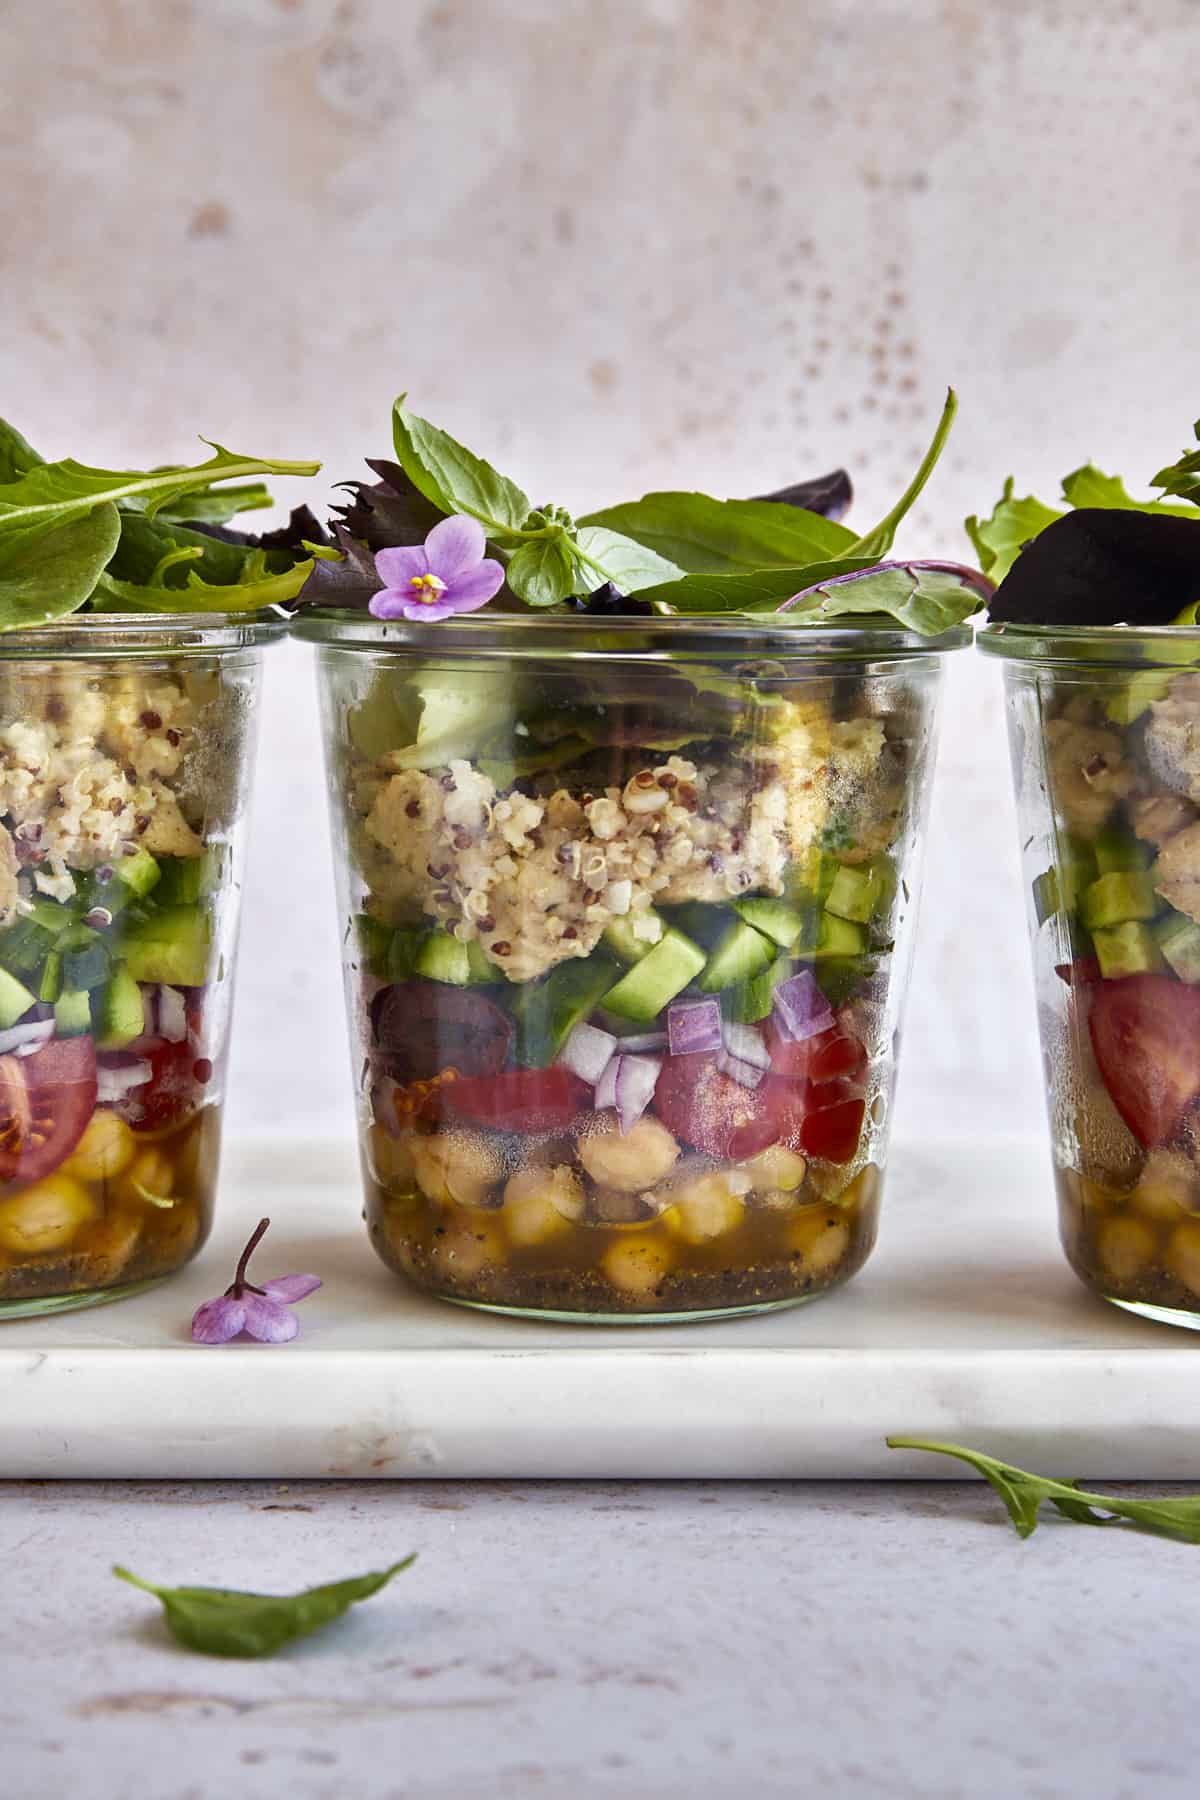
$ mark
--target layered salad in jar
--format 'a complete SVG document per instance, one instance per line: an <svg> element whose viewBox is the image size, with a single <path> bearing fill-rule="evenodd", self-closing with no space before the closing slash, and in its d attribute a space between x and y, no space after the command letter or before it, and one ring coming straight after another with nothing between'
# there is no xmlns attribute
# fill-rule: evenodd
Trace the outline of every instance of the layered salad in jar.
<svg viewBox="0 0 1200 1800"><path fill-rule="evenodd" d="M1118 480L1088 465L1065 479L1059 509L1007 492L989 520L968 522L982 561L1000 581L984 646L1006 657L1049 1098L1062 1242L1072 1266L1089 1287L1131 1309L1193 1323L1200 1317L1200 633L1196 628L1200 581L1200 455L1190 453L1155 478L1167 498L1136 502Z"/></svg>
<svg viewBox="0 0 1200 1800"><path fill-rule="evenodd" d="M244 810L254 699L252 658L228 650L211 614L250 610L299 590L311 564L282 544L275 550L226 531L223 520L268 498L255 476L273 467L308 474L315 465L275 465L221 451L196 469L109 471L42 461L13 428L0 421L0 575L19 572L19 581L0 586L0 1315L104 1298L169 1273L187 1260L207 1235L214 1191L234 937L237 826Z"/></svg>
<svg viewBox="0 0 1200 1800"><path fill-rule="evenodd" d="M848 498L844 476L755 503L664 493L577 522L555 507L531 511L494 472L452 485L443 434L396 405L396 462L373 464L381 480L355 489L334 532L343 561L318 565L306 593L336 610L358 603L394 627L395 649L327 653L323 679L341 868L369 1230L381 1257L430 1292L493 1308L599 1317L707 1315L797 1301L846 1279L875 1239L879 1161L892 1080L891 956L910 901L906 875L928 756L929 704L918 682L815 654L810 625L920 623L936 634L976 607L971 573L950 565L882 565L883 551L937 453L879 532L860 540L832 516ZM762 620L718 617L743 608L780 613L765 653ZM335 612L301 621L306 636L337 628ZM497 524L501 507L530 534Z"/></svg>

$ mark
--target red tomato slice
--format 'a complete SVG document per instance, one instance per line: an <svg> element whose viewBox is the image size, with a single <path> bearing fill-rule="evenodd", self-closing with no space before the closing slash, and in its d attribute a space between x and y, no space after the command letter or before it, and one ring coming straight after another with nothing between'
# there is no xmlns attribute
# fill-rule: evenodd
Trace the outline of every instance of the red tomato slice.
<svg viewBox="0 0 1200 1800"><path fill-rule="evenodd" d="M1069 986L1089 987L1098 983L1103 979L1098 960L1090 956L1072 962L1055 965L1055 974Z"/></svg>
<svg viewBox="0 0 1200 1800"><path fill-rule="evenodd" d="M93 1113L97 1095L95 1051L89 1036L53 1040L31 1056L0 1055L0 1182L35 1182L52 1172L76 1147Z"/></svg>
<svg viewBox="0 0 1200 1800"><path fill-rule="evenodd" d="M865 1100L860 1096L853 1096L807 1113L800 1128L799 1147L808 1155L836 1163L846 1163L852 1160L857 1150L865 1116Z"/></svg>
<svg viewBox="0 0 1200 1800"><path fill-rule="evenodd" d="M664 1063L655 1091L654 1112L675 1137L715 1157L740 1159L798 1134L804 1106L804 1088L788 1078L767 1076L756 1090L744 1087L718 1069L715 1053L670 1057Z"/></svg>
<svg viewBox="0 0 1200 1800"><path fill-rule="evenodd" d="M526 1134L563 1129L591 1105L591 1089L567 1069L555 1065L542 1069L518 1069L488 1077L474 1077L443 1082L431 1092L422 1106L422 1116L442 1121L468 1123L497 1130Z"/></svg>
<svg viewBox="0 0 1200 1800"><path fill-rule="evenodd" d="M773 1021L768 1023L766 1037L774 1071L779 1074L818 1083L858 1074L865 1066L867 1059L866 1049L859 1039L840 1025L831 1026L828 1030L806 1040L794 1041L787 1038Z"/></svg>
<svg viewBox="0 0 1200 1800"><path fill-rule="evenodd" d="M1093 989L1088 1025L1100 1073L1117 1110L1139 1142L1147 1149L1166 1142L1177 1132L1187 1108L1200 1096L1200 991L1165 975L1143 974L1101 983Z"/></svg>
<svg viewBox="0 0 1200 1800"><path fill-rule="evenodd" d="M180 1121L201 1106L204 1088L212 1078L213 1066L209 1059L197 1056L195 1047L187 1040L172 1042L162 1039L138 1040L138 1055L151 1064L152 1076L140 1086L132 1089L113 1108L134 1130L151 1131L163 1130ZM132 1051L128 1049L121 1055L128 1056Z"/></svg>

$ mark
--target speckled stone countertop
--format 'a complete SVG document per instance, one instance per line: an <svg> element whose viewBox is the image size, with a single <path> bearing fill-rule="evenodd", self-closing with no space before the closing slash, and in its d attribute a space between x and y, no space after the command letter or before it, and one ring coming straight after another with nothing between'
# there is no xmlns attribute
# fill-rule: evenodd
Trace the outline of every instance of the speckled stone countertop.
<svg viewBox="0 0 1200 1800"><path fill-rule="evenodd" d="M826 1794L837 1800L1075 1800L1167 1800L1194 1793L1200 1722L1188 1673L1195 1658L1197 1548L1048 1521L1030 1542L1016 1540L994 1495L980 1484L400 1483L9 1484L0 1488L0 1546L7 1586L0 1632L0 1791L12 1800L501 1800ZM286 1589L379 1566L414 1548L417 1566L337 1626L269 1662L235 1663L189 1654L167 1637L156 1603L111 1579L109 1564L124 1560L149 1578Z"/></svg>

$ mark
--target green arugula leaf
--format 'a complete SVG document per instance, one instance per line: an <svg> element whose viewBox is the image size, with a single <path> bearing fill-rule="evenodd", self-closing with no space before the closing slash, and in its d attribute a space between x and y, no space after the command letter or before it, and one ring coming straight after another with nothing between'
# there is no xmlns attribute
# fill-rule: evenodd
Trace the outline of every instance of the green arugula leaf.
<svg viewBox="0 0 1200 1800"><path fill-rule="evenodd" d="M189 493L208 488L213 482L256 474L313 475L319 467L317 463L270 461L239 456L213 443L214 456L206 462L191 468L173 467L148 472L99 470L68 459L54 463L41 463L24 473L17 481L0 486L0 534L34 525L49 525L82 516L96 506L111 502L129 510L145 512L148 516Z"/></svg>
<svg viewBox="0 0 1200 1800"><path fill-rule="evenodd" d="M1200 451L1183 452L1175 463L1160 471L1152 480L1150 485L1163 488L1167 493L1183 497L1200 504ZM1193 434L1200 440L1200 421L1196 421Z"/></svg>
<svg viewBox="0 0 1200 1800"><path fill-rule="evenodd" d="M865 572L818 585L785 604L781 612L791 620L825 624L863 614L892 617L905 629L933 637L963 622L991 597L992 583L965 566L926 562L890 563L875 565Z"/></svg>
<svg viewBox="0 0 1200 1800"><path fill-rule="evenodd" d="M244 512L270 507L273 503L269 490L261 483L249 483L192 494L159 507L156 515L160 520L223 525Z"/></svg>
<svg viewBox="0 0 1200 1800"><path fill-rule="evenodd" d="M624 593L638 592L679 577L684 573L676 564L634 539L600 525L582 525L575 530L572 541L581 581L575 590L588 592L610 580Z"/></svg>
<svg viewBox="0 0 1200 1800"><path fill-rule="evenodd" d="M393 431L396 456L406 476L426 499L445 514L466 513L482 522L489 535L502 537L518 533L532 509L526 495L516 485L439 428L407 410L402 394L393 405Z"/></svg>
<svg viewBox="0 0 1200 1800"><path fill-rule="evenodd" d="M871 563L880 561L892 546L897 528L922 492L934 470L947 440L957 412L957 396L952 388L947 390L947 397L930 445L913 478L900 498L874 529L854 541L846 553L866 557Z"/></svg>
<svg viewBox="0 0 1200 1800"><path fill-rule="evenodd" d="M0 484L11 483L44 460L28 443L17 429L6 420L0 419Z"/></svg>
<svg viewBox="0 0 1200 1800"><path fill-rule="evenodd" d="M513 594L530 606L541 608L558 604L570 596L575 590L575 565L568 539L560 534L537 538L521 545L512 555L507 563L506 580Z"/></svg>
<svg viewBox="0 0 1200 1800"><path fill-rule="evenodd" d="M1047 1501L1072 1522L1100 1526L1126 1524L1151 1533L1170 1536L1189 1543L1200 1543L1200 1494L1176 1499L1126 1499L1083 1490L1077 1482L1061 1482L1031 1473L968 1448L934 1440L889 1435L886 1442L892 1449L914 1449L954 1457L974 1467L1000 1495L1018 1535L1026 1539L1036 1529L1040 1507Z"/></svg>
<svg viewBox="0 0 1200 1800"><path fill-rule="evenodd" d="M45 527L0 536L0 633L34 627L77 611L89 598L103 569L113 555L120 533L120 516L116 507L105 503L82 516Z"/></svg>
<svg viewBox="0 0 1200 1800"><path fill-rule="evenodd" d="M717 500L700 493L662 491L591 513L581 523L585 526L605 526L659 553L687 573L744 573L770 567L792 567L835 556L856 542L853 532L830 519L781 502L746 500Z"/></svg>
<svg viewBox="0 0 1200 1800"><path fill-rule="evenodd" d="M300 593L313 569L314 558L301 559L283 572L270 569L266 552L254 549L246 555L237 581L208 583L191 567L182 586L165 581L170 569L196 561L196 552L183 547L165 555L153 572L153 579L143 583L122 581L106 570L100 574L92 599L94 610L129 612L239 612L284 605Z"/></svg>
<svg viewBox="0 0 1200 1800"><path fill-rule="evenodd" d="M1065 515L1045 505L1033 496L1015 498L1013 477L1008 477L1002 496L989 518L982 520L973 515L965 521L965 528L973 543L982 571L997 583L1004 579L1025 544L1047 526Z"/></svg>
<svg viewBox="0 0 1200 1800"><path fill-rule="evenodd" d="M712 614L777 610L783 601L828 579L876 565L876 557L850 556L799 567L766 570L736 575L691 575L640 590L642 598L663 609L686 614Z"/></svg>
<svg viewBox="0 0 1200 1800"><path fill-rule="evenodd" d="M266 1657L344 1615L352 1605L375 1594L415 1561L414 1554L384 1570L283 1596L201 1587L164 1588L143 1580L119 1565L112 1572L121 1579L157 1597L163 1604L167 1623L174 1636L187 1647L204 1654L240 1658Z"/></svg>
<svg viewBox="0 0 1200 1800"><path fill-rule="evenodd" d="M1119 477L1106 475L1093 465L1087 464L1063 478L1062 494L1071 507L1131 510L1167 514L1197 520L1195 508L1187 505L1173 506L1161 500L1139 501L1132 497Z"/></svg>

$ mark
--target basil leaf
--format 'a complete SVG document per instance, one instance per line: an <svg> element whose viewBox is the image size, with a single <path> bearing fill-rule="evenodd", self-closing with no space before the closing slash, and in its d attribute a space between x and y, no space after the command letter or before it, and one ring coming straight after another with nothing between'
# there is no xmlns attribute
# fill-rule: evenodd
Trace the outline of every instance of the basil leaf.
<svg viewBox="0 0 1200 1800"><path fill-rule="evenodd" d="M19 431L6 420L0 419L0 483L13 483L29 470L42 463L44 459L30 446Z"/></svg>
<svg viewBox="0 0 1200 1800"><path fill-rule="evenodd" d="M350 1606L379 1592L395 1575L413 1565L414 1554L386 1569L283 1597L204 1587L164 1588L142 1580L123 1567L114 1566L113 1574L161 1600L171 1632L183 1645L206 1655L246 1658L267 1656L341 1617Z"/></svg>
<svg viewBox="0 0 1200 1800"><path fill-rule="evenodd" d="M952 427L957 410L957 397L953 389L948 389L945 404L931 443L916 473L901 497L873 530L853 542L848 553L866 557L871 563L880 561L892 546L897 528L925 487L939 459Z"/></svg>
<svg viewBox="0 0 1200 1800"><path fill-rule="evenodd" d="M0 535L0 632L32 627L74 613L89 599L118 542L121 519L116 507L106 503L81 516L38 529Z"/></svg>
<svg viewBox="0 0 1200 1800"><path fill-rule="evenodd" d="M914 1449L954 1457L974 1467L999 1494L1019 1537L1028 1538L1036 1528L1040 1507L1047 1501L1072 1522L1099 1525L1128 1524L1137 1529L1200 1544L1200 1494L1176 1499L1158 1498L1147 1500L1129 1499L1086 1491L1076 1482L1062 1482L1036 1475L971 1449L934 1440L890 1435L885 1442L893 1449Z"/></svg>
<svg viewBox="0 0 1200 1800"><path fill-rule="evenodd" d="M878 558L854 555L804 566L733 575L692 575L641 590L641 597L655 605L685 614L705 614L776 610L784 600L823 581L839 575L874 566Z"/></svg>
<svg viewBox="0 0 1200 1800"><path fill-rule="evenodd" d="M519 532L531 509L529 500L518 487L439 428L405 409L403 394L393 404L393 433L397 459L405 474L421 494L444 514L466 513L483 522L489 536Z"/></svg>
<svg viewBox="0 0 1200 1800"><path fill-rule="evenodd" d="M794 621L825 624L862 614L891 616L907 630L933 637L961 623L992 597L992 583L964 565L929 562L890 562L818 584L786 603L780 611Z"/></svg>
<svg viewBox="0 0 1200 1800"><path fill-rule="evenodd" d="M1041 503L1032 495L1020 498L1014 496L1015 479L1008 477L1001 497L989 518L982 520L973 515L965 521L965 528L973 544L983 572L999 584L1007 575L1025 544L1046 527L1065 515Z"/></svg>
<svg viewBox="0 0 1200 1800"><path fill-rule="evenodd" d="M770 567L792 567L833 557L855 543L854 533L833 521L788 504L763 500L717 500L700 493L663 491L589 514L583 524L610 527L667 558L688 573L743 573Z"/></svg>
<svg viewBox="0 0 1200 1800"><path fill-rule="evenodd" d="M25 472L17 481L0 486L0 535L32 525L48 525L80 517L97 506L111 502L152 517L157 510L191 492L208 488L215 481L263 473L307 476L316 473L319 464L308 462L281 462L241 457L214 443L214 455L206 462L191 468L173 467L148 472L99 470L71 460L39 464Z"/></svg>
<svg viewBox="0 0 1200 1800"><path fill-rule="evenodd" d="M624 593L638 592L678 577L683 573L677 565L634 539L600 525L583 525L575 531L573 541L584 591L590 591L610 580Z"/></svg>
<svg viewBox="0 0 1200 1800"><path fill-rule="evenodd" d="M541 608L560 603L573 593L575 586L575 566L569 543L562 534L534 539L521 545L509 559L506 569L506 580L511 591L528 605Z"/></svg>

